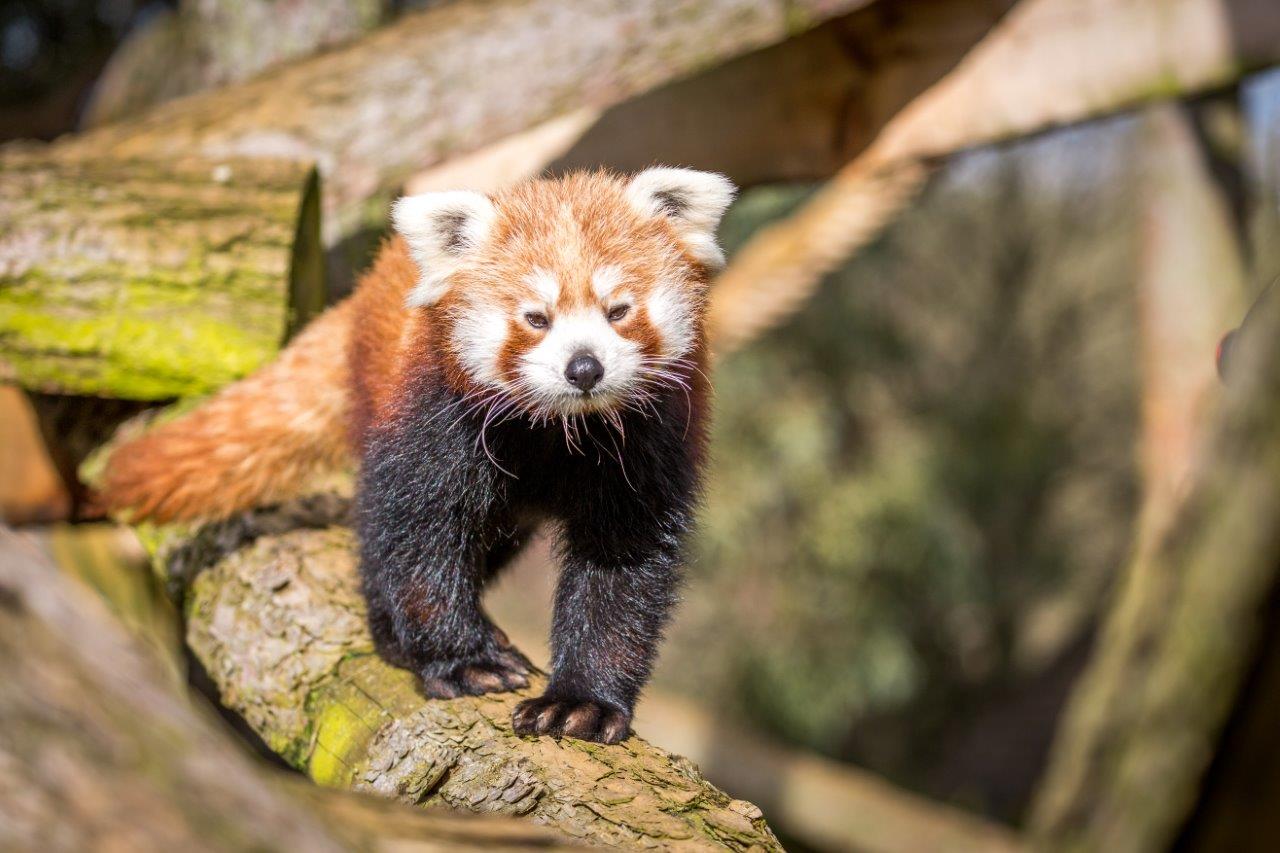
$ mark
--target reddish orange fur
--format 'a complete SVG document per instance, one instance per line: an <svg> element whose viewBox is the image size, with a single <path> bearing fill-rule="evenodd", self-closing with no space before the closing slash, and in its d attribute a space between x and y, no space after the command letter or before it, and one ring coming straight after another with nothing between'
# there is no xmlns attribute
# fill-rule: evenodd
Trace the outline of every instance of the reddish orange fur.
<svg viewBox="0 0 1280 853"><path fill-rule="evenodd" d="M100 491L108 509L158 521L226 517L238 511L296 496L316 471L346 464L366 428L387 418L399 400L408 372L438 364L456 391L471 391L474 383L454 351L450 333L460 314L477 300L514 309L528 293L520 280L537 266L554 269L561 286L559 309L595 302L590 277L603 264L618 267L638 300L663 274L690 287L700 337L705 270L685 253L665 220L643 217L624 201L622 180L602 172L523 184L493 197L500 214L482 264L457 275L447 295L426 308L407 309L404 302L419 273L401 238L389 239L351 298L322 315L273 362L246 379L226 388L195 410L120 447L110 458ZM641 306L618 326L619 334L633 338L649 356L660 349L660 332ZM512 319L501 363L506 371L523 350L535 344L538 337Z"/></svg>

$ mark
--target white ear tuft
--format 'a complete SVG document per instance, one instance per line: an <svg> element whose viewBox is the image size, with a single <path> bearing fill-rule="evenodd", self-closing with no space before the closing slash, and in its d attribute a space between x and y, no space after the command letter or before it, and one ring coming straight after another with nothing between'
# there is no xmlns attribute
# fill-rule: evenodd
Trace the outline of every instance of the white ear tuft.
<svg viewBox="0 0 1280 853"><path fill-rule="evenodd" d="M420 281L406 298L408 307L431 305L448 290L448 279L487 238L497 215L492 202L483 194L467 191L446 191L402 197L393 204L392 217L395 228L406 239L410 252L420 271Z"/></svg>
<svg viewBox="0 0 1280 853"><path fill-rule="evenodd" d="M679 168L655 167L636 174L626 187L626 196L631 205L645 216L664 216L669 219L687 248L697 260L714 269L721 268L726 260L714 234L721 218L736 194L736 187L721 174Z"/></svg>

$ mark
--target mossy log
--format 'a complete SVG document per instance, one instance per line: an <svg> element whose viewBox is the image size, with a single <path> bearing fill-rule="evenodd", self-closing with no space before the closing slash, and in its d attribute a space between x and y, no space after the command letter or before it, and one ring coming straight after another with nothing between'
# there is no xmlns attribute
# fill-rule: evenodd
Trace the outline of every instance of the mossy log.
<svg viewBox="0 0 1280 853"><path fill-rule="evenodd" d="M41 148L0 154L0 379L45 392L150 400L204 394L252 371L273 356L290 333L324 307L324 289L317 181L313 168L295 161L180 158L160 161L68 158Z"/></svg>
<svg viewBox="0 0 1280 853"><path fill-rule="evenodd" d="M758 808L715 789L688 760L665 753L635 736L612 747L569 739L522 738L513 734L510 717L515 704L546 684L544 678L522 692L444 700L424 699L412 674L387 665L373 652L358 588L353 533L341 524L348 503L339 491L196 530L142 528L143 537L184 608L187 643L227 707L243 718L272 750L322 785L378 793L410 803L524 817L588 844L635 848L679 846L689 849L781 849Z"/></svg>
<svg viewBox="0 0 1280 853"><path fill-rule="evenodd" d="M1275 757L1274 716L1261 725L1248 702L1256 697L1259 678L1270 692L1264 708L1276 708L1276 653L1280 619L1275 603L1280 587L1280 299L1260 306L1233 348L1230 390L1206 454L1197 461L1189 492L1158 544L1137 550L1100 633L1095 656L1069 703L1033 813L1032 832L1038 850L1157 851L1170 849L1207 802L1223 805L1214 788L1223 782L1222 767L1234 768L1234 792L1277 790L1276 766L1258 767L1255 752ZM1237 811L1218 809L1218 820L1231 813L1236 824L1201 825L1187 849L1274 849L1276 841L1240 831L1239 817L1260 811L1274 830L1275 801L1252 804L1236 800ZM1223 831L1236 842L1217 847L1205 843L1209 837L1224 838Z"/></svg>
<svg viewBox="0 0 1280 853"><path fill-rule="evenodd" d="M0 526L0 848L7 850L53 850L346 851L350 850L565 849L570 845L552 833L511 819L464 817L410 809L370 797L318 788L254 762L208 711L190 703L151 653L115 621L89 591L59 573L29 543Z"/></svg>

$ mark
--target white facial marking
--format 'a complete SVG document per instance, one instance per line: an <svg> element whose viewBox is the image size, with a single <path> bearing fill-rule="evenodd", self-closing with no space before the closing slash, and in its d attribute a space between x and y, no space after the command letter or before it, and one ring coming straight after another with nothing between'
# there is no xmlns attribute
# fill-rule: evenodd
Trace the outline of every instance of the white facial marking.
<svg viewBox="0 0 1280 853"><path fill-rule="evenodd" d="M541 267L535 267L533 271L524 277L524 281L537 295L543 302L543 307L553 306L557 303L560 293L560 285L555 275Z"/></svg>
<svg viewBox="0 0 1280 853"><path fill-rule="evenodd" d="M652 290L646 304L647 311L652 323L662 337L663 357L669 359L681 358L692 350L695 341L690 298L679 285L673 282L659 282Z"/></svg>
<svg viewBox="0 0 1280 853"><path fill-rule="evenodd" d="M479 382L496 386L502 383L498 368L498 358L508 333L508 322L505 313L497 308L474 305L459 315L453 331L453 344L456 356L468 372Z"/></svg>
<svg viewBox="0 0 1280 853"><path fill-rule="evenodd" d="M544 338L521 358L520 371L521 380L536 397L537 403L566 414L603 409L614 404L632 389L640 374L641 356L639 345L617 334L599 309L594 307L557 316ZM578 353L590 353L602 364L603 374L599 382L588 394L584 394L569 383L565 375L569 361Z"/></svg>
<svg viewBox="0 0 1280 853"><path fill-rule="evenodd" d="M592 276L593 293L602 301L606 301L622 281L622 272L617 266L604 266L597 269Z"/></svg>

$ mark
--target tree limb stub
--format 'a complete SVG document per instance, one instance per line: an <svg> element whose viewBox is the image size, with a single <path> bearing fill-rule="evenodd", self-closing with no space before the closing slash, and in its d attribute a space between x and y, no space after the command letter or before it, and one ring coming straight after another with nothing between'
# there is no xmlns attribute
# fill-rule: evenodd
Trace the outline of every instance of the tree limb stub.
<svg viewBox="0 0 1280 853"><path fill-rule="evenodd" d="M446 700L423 699L413 675L385 664L372 651L356 574L353 534L343 526L326 526L346 512L343 498L329 496L203 528L192 536L173 527L146 535L176 587L186 587L187 642L219 691L223 704L243 717L273 750L323 785L374 792L412 803L522 816L587 843L637 848L679 845L693 849L781 849L758 808L715 789L687 760L668 754L635 737L615 746L514 736L509 719L515 704L543 686L541 677L526 691Z"/></svg>

